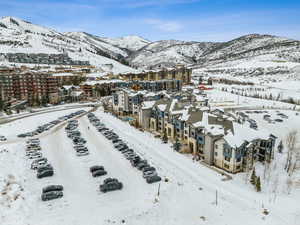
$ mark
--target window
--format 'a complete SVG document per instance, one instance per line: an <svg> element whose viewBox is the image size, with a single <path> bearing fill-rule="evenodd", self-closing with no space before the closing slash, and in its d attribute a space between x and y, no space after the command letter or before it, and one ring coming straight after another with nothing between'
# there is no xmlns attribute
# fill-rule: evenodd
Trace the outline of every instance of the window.
<svg viewBox="0 0 300 225"><path fill-rule="evenodd" d="M216 143L215 145L215 149L218 149L218 145Z"/></svg>
<svg viewBox="0 0 300 225"><path fill-rule="evenodd" d="M236 168L236 170L239 170L240 169L240 165L239 164Z"/></svg>
<svg viewBox="0 0 300 225"><path fill-rule="evenodd" d="M236 162L237 160L237 162L241 162L241 157L238 157L240 158L237 158Z"/></svg>
<svg viewBox="0 0 300 225"><path fill-rule="evenodd" d="M226 156L225 155L225 160L229 162L230 161L230 157Z"/></svg>
<svg viewBox="0 0 300 225"><path fill-rule="evenodd" d="M224 166L225 168L229 169L229 165L225 163Z"/></svg>
<svg viewBox="0 0 300 225"><path fill-rule="evenodd" d="M215 154L216 157L218 155L216 151Z"/></svg>

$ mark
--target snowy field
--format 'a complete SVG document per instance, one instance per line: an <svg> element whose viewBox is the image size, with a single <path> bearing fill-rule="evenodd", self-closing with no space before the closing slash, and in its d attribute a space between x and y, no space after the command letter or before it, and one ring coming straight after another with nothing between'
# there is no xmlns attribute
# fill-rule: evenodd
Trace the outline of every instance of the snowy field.
<svg viewBox="0 0 300 225"><path fill-rule="evenodd" d="M55 173L53 177L38 180L35 175L35 171L30 170L30 161L25 156L25 144L23 139L10 144L0 144L0 201L0 224L11 225L100 225L104 224L159 225L172 224L177 225L188 224L233 225L237 224L252 225L298 225L300 220L299 198L300 194L298 189L293 190L290 194L278 190L275 201L269 190L262 185L262 193L256 193L251 185L245 183L243 174L235 176L229 181L223 181L221 175L197 163L193 163L190 158L173 151L168 144L162 144L160 140L154 138L151 134L141 132L110 115L98 110L94 114L105 123L107 127L111 128L135 150L157 168L159 174L164 178L168 178L168 182L162 181L158 203L154 201L158 190L158 183L148 185L142 177L141 172L131 166L103 135L97 132L85 116L79 119L79 130L87 141L90 155L83 157L76 157L71 141L67 137L63 128L42 136L41 143L43 153L54 167ZM116 177L124 184L123 190L103 194L99 190L99 185L105 177L94 178L90 174L89 167L97 164L103 165L108 173L107 177ZM47 202L42 202L40 198L42 188L50 184L62 184L64 188L64 198ZM53 119L60 116L60 111L32 119L27 117L22 124L16 124L8 129L12 135L17 126L25 127L32 123L44 123L46 119ZM264 209L269 211L268 215L263 214ZM216 205L216 190L218 194L218 200ZM280 131L285 127L280 127L279 133L285 133Z"/></svg>
<svg viewBox="0 0 300 225"><path fill-rule="evenodd" d="M295 109L299 110L300 106L296 106L293 104L286 103L274 100L261 99L257 98L249 97L233 94L229 91L229 92L219 90L215 88L214 90L206 91L204 92L206 93L209 100L210 104L213 107L238 108L244 107L245 108L249 107L256 108L254 107L263 108L268 108L289 109Z"/></svg>

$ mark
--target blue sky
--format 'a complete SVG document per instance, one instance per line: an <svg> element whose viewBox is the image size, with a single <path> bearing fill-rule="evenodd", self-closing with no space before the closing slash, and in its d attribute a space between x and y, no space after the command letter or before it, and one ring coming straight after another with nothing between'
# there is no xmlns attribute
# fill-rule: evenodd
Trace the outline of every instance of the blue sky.
<svg viewBox="0 0 300 225"><path fill-rule="evenodd" d="M202 41L227 41L242 35L253 33L271 34L288 37L300 40L300 0L218 0L85 0L0 0L0 16L15 16L29 21L33 23L51 27L61 32L68 31L85 31L99 36L116 37L127 35L138 35L150 40L174 39Z"/></svg>

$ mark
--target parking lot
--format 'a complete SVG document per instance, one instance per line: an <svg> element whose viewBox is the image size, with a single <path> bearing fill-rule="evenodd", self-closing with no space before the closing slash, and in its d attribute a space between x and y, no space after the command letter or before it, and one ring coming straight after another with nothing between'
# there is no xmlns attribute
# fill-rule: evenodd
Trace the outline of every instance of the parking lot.
<svg viewBox="0 0 300 225"><path fill-rule="evenodd" d="M18 165L18 170L14 172L24 188L22 208L14 212L16 221L21 221L15 224L63 225L70 224L102 224L147 224L151 225L164 224L199 224L199 219L202 215L212 224L223 224L229 222L237 213L244 218L250 218L243 224L250 225L261 222L261 201L264 201L265 206L271 209L274 216L267 219L267 224L278 225L287 222L278 215L288 211L288 207L279 211L268 204L268 198L263 197L241 185L236 185L233 181L223 182L221 175L207 168L193 162L187 157L173 151L170 145L164 144L150 134L141 132L99 109L95 114L105 126L123 140L129 148L155 168L162 181L157 183L148 184L143 176L142 171L133 166L128 158L136 156L130 154L126 156L115 148L109 134L105 137L104 132L98 132L99 127L92 125L87 115L78 119L78 125L75 129L86 142L84 146L88 149L88 154L78 155L72 139L68 137L65 129L66 123L62 128L41 137L40 142L42 156L46 158L54 170L53 176L37 179L37 173L29 168L32 160L25 155L26 139L19 139L23 142L5 145L8 151L12 151L21 163L25 160L25 165L13 163L9 165ZM49 201L41 201L42 190L49 185L63 185L63 197ZM109 192L101 192L99 186L108 178L115 178L122 183L122 189ZM104 167L107 174L94 177L90 171L91 167L96 165ZM220 202L218 206L214 204L217 189ZM284 204L286 199L282 198L280 203ZM157 195L160 183L160 196ZM5 170L0 164L0 169Z"/></svg>

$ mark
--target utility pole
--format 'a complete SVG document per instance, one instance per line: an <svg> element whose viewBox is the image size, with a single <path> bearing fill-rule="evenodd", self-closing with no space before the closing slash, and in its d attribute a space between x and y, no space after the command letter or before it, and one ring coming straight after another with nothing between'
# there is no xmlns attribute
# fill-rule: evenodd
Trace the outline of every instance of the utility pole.
<svg viewBox="0 0 300 225"><path fill-rule="evenodd" d="M216 189L216 201L215 202L217 207L218 203L218 191Z"/></svg>
<svg viewBox="0 0 300 225"><path fill-rule="evenodd" d="M157 196L161 195L160 194L160 183L159 183Z"/></svg>

